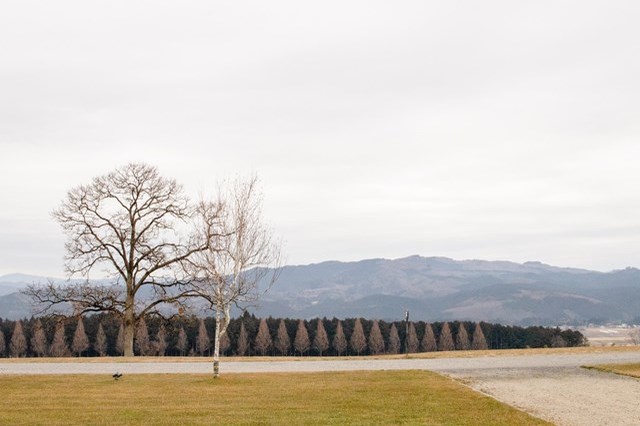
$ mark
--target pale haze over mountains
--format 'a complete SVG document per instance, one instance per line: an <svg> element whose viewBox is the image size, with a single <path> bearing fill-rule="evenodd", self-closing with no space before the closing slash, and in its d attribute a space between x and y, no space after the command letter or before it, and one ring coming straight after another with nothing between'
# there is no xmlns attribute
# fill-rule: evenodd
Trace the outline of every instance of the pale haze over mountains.
<svg viewBox="0 0 640 426"><path fill-rule="evenodd" d="M517 263L505 261L458 260L442 257L412 256L393 260L371 259L354 262L331 261L315 264L284 267L277 282L263 298L259 307L249 310L259 316L303 318L326 317L359 317L400 320L408 308L412 319L429 321L458 320L486 321L527 325L551 325L617 322L636 322L640 315L637 304L640 299L640 269L630 268L605 273L582 269L557 267L535 262ZM14 319L31 315L29 300L15 291L32 282L44 282L46 278L16 274L0 276L0 317Z"/></svg>

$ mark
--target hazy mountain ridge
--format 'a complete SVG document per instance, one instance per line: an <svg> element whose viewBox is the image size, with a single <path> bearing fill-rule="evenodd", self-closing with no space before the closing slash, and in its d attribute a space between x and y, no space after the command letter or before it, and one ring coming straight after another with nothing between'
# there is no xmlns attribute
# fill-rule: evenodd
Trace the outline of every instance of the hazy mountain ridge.
<svg viewBox="0 0 640 426"><path fill-rule="evenodd" d="M557 267L537 262L519 263L504 261L464 260L460 261L447 258L413 256L394 260L376 259L347 263L329 262L306 266L284 267L278 282L264 298L260 312L264 314L279 315L283 302L287 302L291 316L311 317L318 316L363 316L373 318L400 319L405 309L409 309L413 318L428 320L457 319L482 320L522 324L555 324L568 322L607 321L629 321L640 315L633 301L640 301L640 271L634 268L606 273L574 268ZM272 309L270 304L278 302L278 309Z"/></svg>
<svg viewBox="0 0 640 426"><path fill-rule="evenodd" d="M538 262L517 263L505 261L457 260L441 257L412 256L395 260L371 259L355 262L343 262L331 261L308 265L284 266L278 280L262 300L260 307L251 311L262 316L311 318L316 317L361 317L387 319L401 319L406 308L410 310L412 319L429 320L481 320L517 324L550 324L619 321L631 321L640 315L637 303L640 299L640 270L632 268L605 273L573 268L556 267ZM4 298L9 296L1 290L9 282L13 289L17 284L6 276L0 278L0 317L10 318L5 306L12 306L12 316L18 314L15 292L11 304L4 303Z"/></svg>

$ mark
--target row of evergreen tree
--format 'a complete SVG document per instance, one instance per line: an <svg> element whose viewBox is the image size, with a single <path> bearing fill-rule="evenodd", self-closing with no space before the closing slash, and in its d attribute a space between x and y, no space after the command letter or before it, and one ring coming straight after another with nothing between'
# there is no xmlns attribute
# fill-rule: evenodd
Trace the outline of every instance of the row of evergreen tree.
<svg viewBox="0 0 640 426"><path fill-rule="evenodd" d="M316 319L310 320L259 318L246 313L241 317L232 320L221 342L221 354L242 356L257 355L356 355L389 354L455 350L577 346L587 344L581 332L556 328L504 326L499 324L462 322L390 322L357 318L341 320ZM19 321L0 320L0 356L20 357L67 356L115 356L123 354L123 329L121 321L113 315L100 314L77 318L48 317L27 319ZM137 354L146 356L211 355L215 322L212 318L202 319L191 316L174 318L170 320L153 317L141 320L136 331L135 348Z"/></svg>

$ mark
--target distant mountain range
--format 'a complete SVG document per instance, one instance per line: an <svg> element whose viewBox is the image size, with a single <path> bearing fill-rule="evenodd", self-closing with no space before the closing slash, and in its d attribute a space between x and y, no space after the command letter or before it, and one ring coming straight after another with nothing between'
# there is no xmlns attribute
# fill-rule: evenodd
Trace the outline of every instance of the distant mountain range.
<svg viewBox="0 0 640 426"><path fill-rule="evenodd" d="M412 256L395 260L373 259L354 262L341 262L333 261L301 266L287 266L282 269L278 280L270 290L262 297L260 307L250 310L259 316L302 318L327 317L360 317L396 320L403 318L405 310L409 310L412 319L429 321L450 320L487 321L523 325L549 325L640 321L640 270L632 268L605 273L573 268L560 268L536 262L517 263L502 261L463 260L459 261L447 258ZM0 277L0 317L13 319L32 315L28 299L15 292L32 282L44 282L46 278L18 275Z"/></svg>

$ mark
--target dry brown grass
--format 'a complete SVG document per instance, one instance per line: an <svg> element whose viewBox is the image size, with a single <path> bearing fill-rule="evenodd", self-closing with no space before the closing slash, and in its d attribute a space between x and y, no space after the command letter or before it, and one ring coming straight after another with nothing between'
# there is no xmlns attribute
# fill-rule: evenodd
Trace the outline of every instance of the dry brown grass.
<svg viewBox="0 0 640 426"><path fill-rule="evenodd" d="M0 424L275 424L415 424L438 425L444 424L467 425L537 425L546 423L476 392L450 379L425 371L265 374L245 374L227 375L217 380L205 375L127 375L117 382L108 376L77 375L69 376L7 376L0 378L4 397L0 399Z"/></svg>
<svg viewBox="0 0 640 426"><path fill-rule="evenodd" d="M630 363L628 364L605 364L593 366L588 366L584 368L586 368L611 373L638 378L640 378L640 363Z"/></svg>

